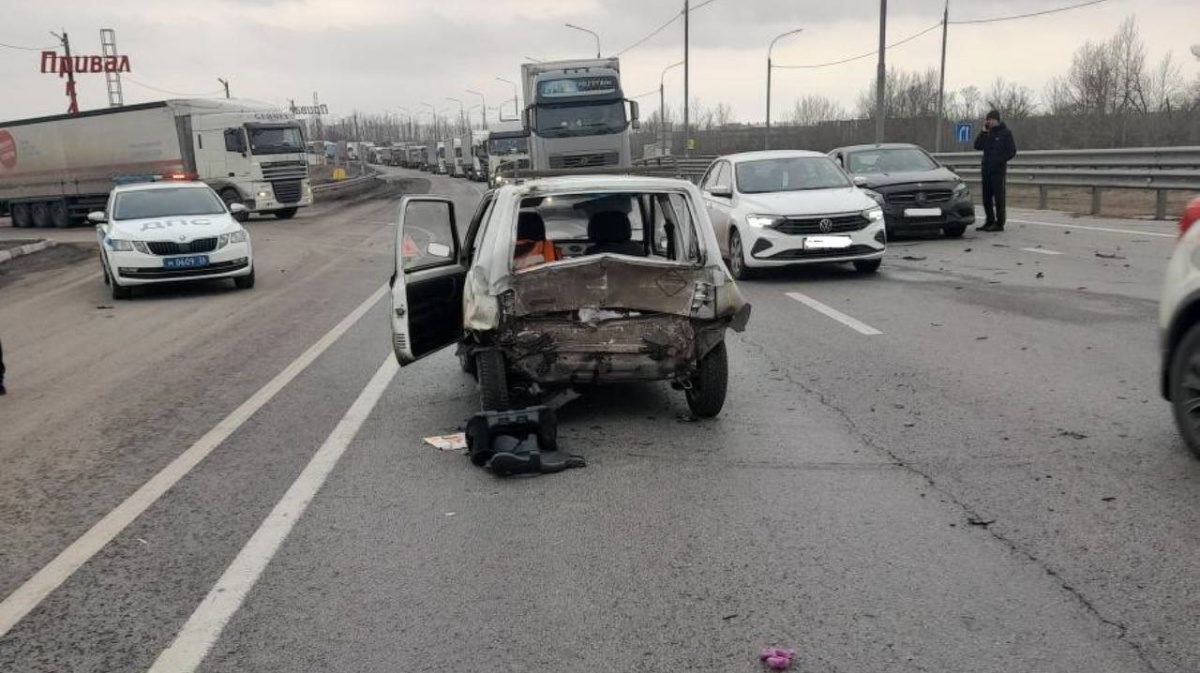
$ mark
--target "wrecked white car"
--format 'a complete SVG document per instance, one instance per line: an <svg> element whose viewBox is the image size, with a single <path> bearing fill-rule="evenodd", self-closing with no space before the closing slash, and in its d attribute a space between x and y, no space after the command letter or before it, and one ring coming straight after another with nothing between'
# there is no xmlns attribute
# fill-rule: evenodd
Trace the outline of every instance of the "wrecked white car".
<svg viewBox="0 0 1200 673"><path fill-rule="evenodd" d="M571 386L616 382L667 381L685 391L691 412L700 418L717 416L725 401L727 381L725 329L744 330L751 311L722 261L699 191L688 181L624 176L547 178L503 187L486 194L461 239L453 201L436 196L411 196L402 200L392 284L391 326L396 357L404 366L456 342L463 369L476 375L484 410L505 409L520 395L534 396Z"/></svg>

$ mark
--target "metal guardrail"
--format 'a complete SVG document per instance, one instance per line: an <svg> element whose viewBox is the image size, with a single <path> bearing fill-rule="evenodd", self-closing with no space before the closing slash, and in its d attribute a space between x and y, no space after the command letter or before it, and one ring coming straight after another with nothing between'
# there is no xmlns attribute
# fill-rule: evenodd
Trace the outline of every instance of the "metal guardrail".
<svg viewBox="0 0 1200 673"><path fill-rule="evenodd" d="M711 164L718 157L705 155L688 157L664 156L635 159L632 165L666 176L687 179L697 184Z"/></svg>
<svg viewBox="0 0 1200 673"><path fill-rule="evenodd" d="M1156 194L1155 219L1166 219L1167 192L1174 190L1200 192L1200 147L1173 147L1169 148L1137 148L1094 150L1049 150L1020 152L1008 166L1008 186L1037 186L1039 195L1039 208L1046 208L1049 187L1070 187L1091 189L1091 214L1100 214L1102 192L1111 189L1153 190ZM980 152L936 153L936 158L969 182L980 183Z"/></svg>
<svg viewBox="0 0 1200 673"><path fill-rule="evenodd" d="M330 200L353 195L371 188L378 183L378 177L374 175L367 175L340 181L321 184L312 187L314 199L321 200Z"/></svg>

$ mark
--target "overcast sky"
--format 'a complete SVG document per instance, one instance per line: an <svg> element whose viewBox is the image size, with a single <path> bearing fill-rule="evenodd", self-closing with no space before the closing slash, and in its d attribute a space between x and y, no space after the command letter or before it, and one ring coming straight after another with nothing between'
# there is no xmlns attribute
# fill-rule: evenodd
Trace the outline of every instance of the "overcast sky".
<svg viewBox="0 0 1200 673"><path fill-rule="evenodd" d="M606 57L630 45L680 11L682 0L191 0L1 0L0 43L38 48L55 43L48 30L68 30L75 54L100 54L99 28L114 27L120 52L129 56L133 68L124 86L126 104L177 97L145 88L138 83L185 94L213 94L219 90L218 76L230 79L234 95L286 105L289 99L308 103L316 90L335 116L358 111L378 112L403 106L418 112L421 101L458 110L446 97L479 102L464 89L482 90L492 107L513 93L496 76L518 81L522 59L580 58L595 55L591 36L563 27L567 21L598 31ZM728 102L738 121L759 121L763 118L766 46L776 34L801 26L806 32L780 42L775 51L776 64L823 62L870 51L877 41L878 0L717 0L691 15L691 94L706 104ZM997 74L1040 90L1048 78L1067 70L1073 50L1085 40L1107 38L1125 17L1135 13L1152 61L1171 49L1191 80L1200 70L1188 47L1199 41L1199 0L1110 0L1099 5L1050 16L1003 23L951 27L947 87L952 89L972 84L985 88ZM64 112L63 80L39 72L39 53L0 47L0 120ZM781 116L795 98L808 92L824 93L849 107L874 75L874 58L819 70L775 71L775 115ZM662 68L683 58L683 29L680 21L650 41L622 56L622 72L628 96L657 90ZM943 0L893 0L889 4L889 43L939 22ZM1081 0L951 0L951 20L993 17L1075 4ZM888 63L912 69L938 65L940 30L889 51ZM81 109L98 108L107 104L103 75L80 75ZM667 100L674 105L682 99L682 67L667 74ZM658 105L658 96L640 98L645 118Z"/></svg>

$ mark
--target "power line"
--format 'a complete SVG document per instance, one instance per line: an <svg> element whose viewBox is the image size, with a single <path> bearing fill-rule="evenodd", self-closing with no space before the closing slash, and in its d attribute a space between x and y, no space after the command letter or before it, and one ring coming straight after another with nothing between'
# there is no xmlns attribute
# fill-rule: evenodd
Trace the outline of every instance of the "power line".
<svg viewBox="0 0 1200 673"><path fill-rule="evenodd" d="M57 49L59 45L35 48L36 47L27 47L2 43L0 43L0 47L2 47L16 50L35 51L45 51Z"/></svg>
<svg viewBox="0 0 1200 673"><path fill-rule="evenodd" d="M835 61L815 64L791 65L774 65L773 68L786 69L813 69L839 65L871 57L877 56L878 50L872 50L859 55ZM903 45L941 27L941 21L921 31L887 46L890 49Z"/></svg>
<svg viewBox="0 0 1200 673"><path fill-rule="evenodd" d="M950 21L949 25L981 24L1021 19L1058 13L1107 2L1110 0L1090 0L1090 1L1057 8L1024 14L981 19Z"/></svg>
<svg viewBox="0 0 1200 673"><path fill-rule="evenodd" d="M125 75L122 79L143 88L166 94L179 96L192 97L196 97L209 96L223 93L223 90L219 90L210 92L198 93L186 93L163 89L139 82Z"/></svg>
<svg viewBox="0 0 1200 673"><path fill-rule="evenodd" d="M665 23L641 39L629 46L613 55L614 57L618 57L627 52L643 44L656 36L677 21L684 15L681 9L679 12L674 15Z"/></svg>

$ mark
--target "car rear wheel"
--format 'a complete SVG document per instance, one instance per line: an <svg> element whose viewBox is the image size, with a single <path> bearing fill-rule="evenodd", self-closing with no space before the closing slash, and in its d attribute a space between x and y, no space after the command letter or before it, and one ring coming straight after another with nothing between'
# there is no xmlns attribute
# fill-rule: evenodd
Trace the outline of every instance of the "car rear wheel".
<svg viewBox="0 0 1200 673"><path fill-rule="evenodd" d="M1192 326L1178 346L1170 363L1169 380L1171 399L1177 427L1188 448L1196 457L1200 459L1200 324Z"/></svg>
<svg viewBox="0 0 1200 673"><path fill-rule="evenodd" d="M696 372L690 382L692 386L686 390L687 403L693 415L700 418L712 418L718 415L723 407L726 397L728 381L728 367L726 346L722 340L700 360Z"/></svg>
<svg viewBox="0 0 1200 673"><path fill-rule="evenodd" d="M873 274L877 272L881 266L882 262L882 259L875 259L871 260L861 260L853 262L856 271L861 274Z"/></svg>
<svg viewBox="0 0 1200 673"><path fill-rule="evenodd" d="M730 271L735 280L747 280L753 277L753 271L746 266L743 245L740 236L736 230L731 232L729 245L730 253Z"/></svg>
<svg viewBox="0 0 1200 673"><path fill-rule="evenodd" d="M952 239L956 239L961 238L964 234L966 229L966 225L956 225L954 226L948 226L943 229L943 234L945 238Z"/></svg>
<svg viewBox="0 0 1200 673"><path fill-rule="evenodd" d="M492 350L484 350L476 353L475 359L481 406L484 411L499 411L506 410L509 406L509 394L506 369L503 355L500 351Z"/></svg>

